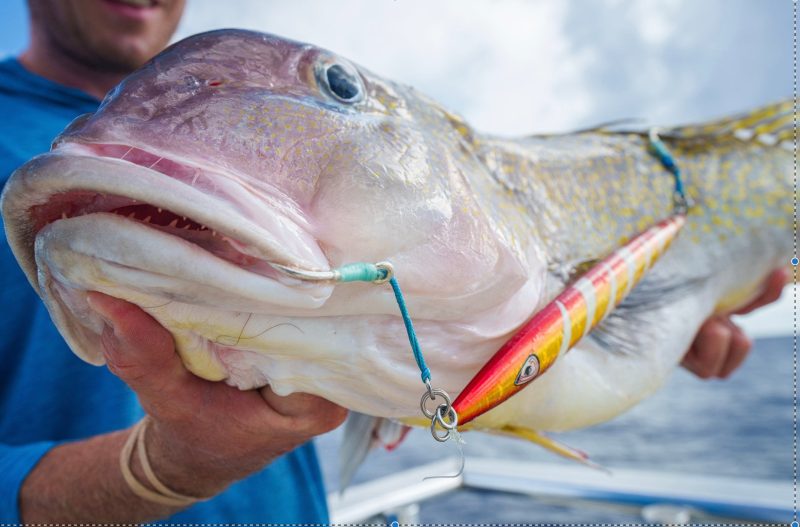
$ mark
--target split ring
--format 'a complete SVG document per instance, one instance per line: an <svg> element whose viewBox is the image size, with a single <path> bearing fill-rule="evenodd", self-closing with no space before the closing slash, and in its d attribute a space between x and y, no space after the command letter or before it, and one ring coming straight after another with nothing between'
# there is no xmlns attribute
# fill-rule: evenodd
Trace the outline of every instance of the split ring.
<svg viewBox="0 0 800 527"><path fill-rule="evenodd" d="M456 428L458 424L458 417L454 409L449 405L442 404L437 407L437 410L432 422L437 423L447 430L452 430ZM445 417L450 418L450 423L445 422Z"/></svg>
<svg viewBox="0 0 800 527"><path fill-rule="evenodd" d="M433 389L424 393L421 399L420 404L420 408L423 414L429 419L435 419L436 412L429 411L426 407L426 402L429 400L435 400L437 395L442 397L444 400L448 409L451 408L451 402L449 397L446 392L440 389Z"/></svg>

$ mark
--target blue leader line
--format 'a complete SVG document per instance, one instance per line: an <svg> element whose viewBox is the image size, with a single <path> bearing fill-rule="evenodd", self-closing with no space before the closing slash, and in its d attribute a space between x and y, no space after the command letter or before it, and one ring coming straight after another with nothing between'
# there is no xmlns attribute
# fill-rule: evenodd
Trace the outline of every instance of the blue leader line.
<svg viewBox="0 0 800 527"><path fill-rule="evenodd" d="M686 195L682 173L671 153L658 135L657 129L653 128L648 135L651 151L659 160L664 167L674 176L675 184L675 191L674 204L677 212L685 214L691 205L690 201Z"/></svg>
<svg viewBox="0 0 800 527"><path fill-rule="evenodd" d="M430 379L430 371L425 362L402 292L396 278L392 276L389 281L394 292L395 297L404 322L409 341L417 364L421 372L422 381L427 384ZM389 275L389 271L376 264L361 262L344 265L336 270L337 280L341 282L352 282L356 281L369 282L383 282Z"/></svg>
<svg viewBox="0 0 800 527"><path fill-rule="evenodd" d="M415 333L402 293L396 278L392 277L390 283L394 292L399 308L401 312L413 353L418 366L421 372L422 382L427 383L430 379L430 371L426 364Z"/></svg>

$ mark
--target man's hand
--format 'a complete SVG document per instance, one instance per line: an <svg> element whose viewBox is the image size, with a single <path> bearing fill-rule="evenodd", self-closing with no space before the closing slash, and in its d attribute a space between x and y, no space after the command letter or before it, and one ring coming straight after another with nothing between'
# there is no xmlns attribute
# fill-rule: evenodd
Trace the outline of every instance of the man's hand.
<svg viewBox="0 0 800 527"><path fill-rule="evenodd" d="M190 373L184 366L175 350L172 337L162 326L135 305L100 293L88 293L89 305L107 322L102 338L105 356L109 369L129 385L137 394L143 407L152 419L146 438L152 464L163 481L177 492L198 496L213 496L233 482L261 468L272 460L320 434L339 426L346 416L346 410L321 398L305 394L294 394L287 397L276 396L268 387L260 390L242 391L219 382L206 381Z"/></svg>
<svg viewBox="0 0 800 527"><path fill-rule="evenodd" d="M102 341L108 367L134 390L151 419L145 439L149 459L158 479L179 494L207 498L219 493L232 483L260 469L273 460L317 435L337 427L345 418L346 410L321 398L304 394L278 397L269 389L242 391L224 384L203 380L187 371L177 354L171 334L137 306L99 293L88 293L87 299L92 309L106 321ZM19 503L24 523L138 523L165 517L179 509L143 500L132 492L122 476L119 464L122 447L131 432L130 428L56 446L46 454L28 475L20 490ZM131 465L140 482L145 480L138 458L134 453Z"/></svg>
<svg viewBox="0 0 800 527"><path fill-rule="evenodd" d="M743 363L753 344L741 328L732 322L729 315L717 315L708 319L701 327L691 347L683 359L682 364L685 368L704 379L715 377L726 378ZM771 273L766 280L764 290L756 299L733 314L745 314L777 300L789 279L789 272L782 268Z"/></svg>

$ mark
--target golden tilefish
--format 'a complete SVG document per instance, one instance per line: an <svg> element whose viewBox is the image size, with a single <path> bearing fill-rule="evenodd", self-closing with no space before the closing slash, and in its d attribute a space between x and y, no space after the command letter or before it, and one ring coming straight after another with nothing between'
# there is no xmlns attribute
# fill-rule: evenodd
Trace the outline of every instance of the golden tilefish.
<svg viewBox="0 0 800 527"><path fill-rule="evenodd" d="M570 133L511 138L482 134L445 107L408 86L385 79L325 49L243 29L196 35L173 45L112 89L96 113L78 118L54 141L52 150L21 166L5 186L1 206L10 247L72 350L82 359L100 366L102 320L86 305L86 291L99 291L137 304L170 331L185 366L198 376L248 390L269 384L276 393L309 392L386 423L423 424L418 401L424 388L389 284L312 282L285 274L286 267L324 274L351 262L392 262L435 385L455 397L505 343L537 313L559 298L542 316L554 317L535 380L519 393L467 423L466 428L509 433L560 449L541 434L588 426L613 418L654 392L676 368L701 324L712 314L729 312L753 299L770 270L790 262L792 247L792 106L790 100L698 126L661 127L660 135L684 173L686 193L693 202L680 233L616 308L608 307L637 280L652 244L633 239L672 214L673 177L649 151L647 131L600 127ZM610 273L580 277L610 255ZM523 367L503 373L507 380L525 373Z"/></svg>

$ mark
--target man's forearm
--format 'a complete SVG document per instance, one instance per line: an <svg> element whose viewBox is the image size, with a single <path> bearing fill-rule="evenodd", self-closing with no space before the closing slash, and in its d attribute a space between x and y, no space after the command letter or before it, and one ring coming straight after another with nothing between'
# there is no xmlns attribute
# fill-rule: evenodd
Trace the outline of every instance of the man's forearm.
<svg viewBox="0 0 800 527"><path fill-rule="evenodd" d="M41 459L25 480L20 491L20 507L22 521L26 523L77 523L82 522L105 523L133 523L163 518L181 509L147 501L137 496L130 490L121 473L119 466L120 453L131 430L125 430L97 436L84 440L55 447ZM139 481L144 481L140 465L134 453L133 471Z"/></svg>

